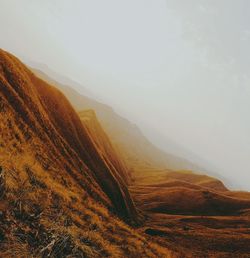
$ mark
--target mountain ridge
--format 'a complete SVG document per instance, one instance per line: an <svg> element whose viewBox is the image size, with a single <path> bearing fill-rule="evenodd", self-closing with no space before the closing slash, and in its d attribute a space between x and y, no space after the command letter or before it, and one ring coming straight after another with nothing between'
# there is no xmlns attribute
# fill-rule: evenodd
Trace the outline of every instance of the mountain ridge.
<svg viewBox="0 0 250 258"><path fill-rule="evenodd" d="M117 148L119 152L126 152L123 156L124 160L138 156L146 162L151 162L155 166L177 170L182 169L189 169L196 170L197 172L202 170L200 167L183 158L167 153L154 145L146 138L138 127L125 118L116 113L111 107L96 100L88 96L85 96L79 93L69 85L67 85L67 81L64 83L56 81L56 78L52 78L50 77L42 71L35 68L31 68L34 73L38 76L59 88L66 95L73 105L76 110L80 112L85 109L94 109L102 125L109 136L113 144ZM126 143L133 143L136 141L138 145L133 145L133 149L130 144ZM130 161L126 162L129 166ZM49 75L53 75L52 71Z"/></svg>

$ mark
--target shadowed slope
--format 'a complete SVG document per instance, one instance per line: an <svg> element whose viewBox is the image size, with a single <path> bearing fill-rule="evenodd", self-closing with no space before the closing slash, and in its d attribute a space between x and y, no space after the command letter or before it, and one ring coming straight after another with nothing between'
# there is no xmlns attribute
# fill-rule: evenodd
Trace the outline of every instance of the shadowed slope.
<svg viewBox="0 0 250 258"><path fill-rule="evenodd" d="M114 186L118 185L121 192L124 200L126 200L130 194L128 190L126 185L128 178L127 171L125 166L122 161L114 150L112 145L109 139L99 123L93 110L91 110L81 111L80 116L81 120L94 146L95 156L101 157L101 159L105 164L108 169L105 175L100 173L96 178L99 184L102 185L106 192L111 192L110 197L113 201L118 207L122 204L120 200L117 195L117 190ZM129 200L125 202L127 210L130 210L133 217L137 217L137 214L132 199L127 199ZM116 181L114 182L110 181L109 183L105 183L107 175L112 179Z"/></svg>
<svg viewBox="0 0 250 258"><path fill-rule="evenodd" d="M116 175L116 176L120 178L120 180L124 180L127 185L129 180L128 170L125 164L122 159L118 156L118 154L115 150L109 138L102 128L97 118L94 110L86 110L79 112L79 114L80 118L87 130L90 136L94 141L96 148L98 151L101 157L103 158L110 168Z"/></svg>

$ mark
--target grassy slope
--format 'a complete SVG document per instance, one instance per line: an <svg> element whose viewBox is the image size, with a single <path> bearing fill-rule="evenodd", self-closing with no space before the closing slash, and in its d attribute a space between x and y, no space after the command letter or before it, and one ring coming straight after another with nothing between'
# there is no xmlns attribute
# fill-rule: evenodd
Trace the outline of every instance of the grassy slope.
<svg viewBox="0 0 250 258"><path fill-rule="evenodd" d="M4 114L1 126L3 138L1 143L2 163L5 168L4 176L5 194L0 205L4 215L0 217L1 233L9 240L2 243L4 248L13 248L11 252L32 252L36 255L51 252L55 254L60 250L76 255L86 255L90 257L103 257L108 256L119 257L171 257L176 255L168 249L178 251L180 257L247 257L250 251L249 222L249 194L242 192L231 192L217 179L203 175L198 175L188 171L181 171L177 173L170 170L162 169L160 163L154 157L150 159L139 147L133 153L129 151L134 144L129 141L125 149L118 147L120 139L123 143L129 138L137 139L141 137L132 126L127 129L127 122L123 123L118 122L118 130L114 130L109 122L116 118L108 111L103 114L112 117L102 118L107 124L105 129L117 139L110 143L92 111L79 112L83 124L84 136L81 141L81 132L77 132L77 140L71 139L75 132L74 126L67 129L63 123L64 119L71 122L72 114L65 113L50 101L51 92L47 98L42 104L43 108L51 107L44 113L57 119L52 123L61 136L60 140L55 137L54 141L59 144L62 137L66 142L65 152L57 154L58 149L65 150L56 144L55 153L52 146L40 135L27 133L32 126L27 127L18 120L12 125L13 121L9 117L16 117L8 109L9 103L3 104L5 100L1 101L1 108ZM126 193L125 183L131 184L126 172L128 165L132 171L133 182L130 188L138 206L146 212L147 216L145 224L136 230L129 227L114 216L107 208L112 209L112 203L108 197L96 183L101 174L92 173L99 170L94 165L100 161L95 159L94 164L89 160L88 153L82 153L83 159L79 158L79 154L86 143L88 147L87 150L92 150L90 156L98 156L111 174L115 176L118 185L122 183L122 188ZM82 102L83 98L78 96L79 106L93 107L91 100L86 99L87 104ZM127 161L125 166L117 157L117 150L122 152ZM84 183L81 187L75 176L81 177L76 170L82 170ZM63 115L51 114L51 110L57 110ZM71 153L72 146L75 154L67 156L67 152ZM70 162L66 168L62 165L66 161ZM36 79L35 85L39 85L40 81ZM128 182L122 182L121 175ZM98 113L104 105L100 104ZM40 95L44 95L44 91L40 90ZM27 145L27 138L32 139ZM79 146L83 139L84 144ZM60 155L64 156L58 161ZM150 242L155 240L158 244ZM115 152L112 145L116 147Z"/></svg>
<svg viewBox="0 0 250 258"><path fill-rule="evenodd" d="M185 253L185 257L209 257L242 258L249 257L250 249L250 208L250 197L248 192L234 192L227 190L220 181L205 175L196 175L189 171L181 171L178 173L170 171L156 169L151 166L140 164L142 165L134 167L137 169L136 177L133 184L130 188L131 193L135 200L136 205L146 212L148 216L144 225L140 230L145 232L153 237L158 239L159 243L163 245L173 246Z"/></svg>
<svg viewBox="0 0 250 258"><path fill-rule="evenodd" d="M96 179L100 174L100 169L104 173L109 172L109 168L101 158L86 130L82 125L78 117L68 102L60 92L37 78L13 56L0 50L0 165L3 169L0 173L0 243L1 255L5 257L16 257L45 256L62 257L68 255L75 257L139 257L175 257L174 253L152 242L117 218L112 212L115 202L108 195L103 186L99 186ZM125 213L134 217L133 206L124 204L130 199L123 191L124 203L121 207Z"/></svg>
<svg viewBox="0 0 250 258"><path fill-rule="evenodd" d="M195 174L190 171L175 171L167 170L166 167L174 169L193 168L192 164L163 153L149 143L137 128L124 119L120 117L110 108L89 98L80 95L69 87L53 81L54 84L65 92L77 110L90 108L95 110L105 130L111 139L113 144L120 153L126 162L126 166L130 169L131 180L129 181L130 189L135 199L138 206L146 212L147 216L146 224L138 230L145 232L164 246L173 248L184 253L183 257L248 257L250 243L249 230L249 219L247 215L250 214L249 203L249 194L242 192L233 192L229 191L220 180L204 175ZM38 72L38 74L47 80L51 80L47 76ZM228 214L235 214L234 216L221 216ZM219 214L219 217L206 215ZM165 213L174 213L171 216ZM156 212L165 212L164 214ZM236 214L243 215L243 217Z"/></svg>
<svg viewBox="0 0 250 258"><path fill-rule="evenodd" d="M102 128L98 121L94 111L92 110L86 110L79 113L79 114L84 126L85 126L90 138L93 139L94 144L98 154L104 161L110 172L117 181L121 188L125 199L126 195L130 195L127 187L129 180L129 176L127 173L127 169L124 163L120 158L113 147L108 137ZM132 199L125 204L133 206L127 208L130 210L132 210L134 206ZM102 180L105 180L100 176L99 178ZM139 217L136 213L133 215ZM109 186L109 190L113 187ZM116 195L115 191L112 195ZM120 204L118 201L118 205Z"/></svg>
<svg viewBox="0 0 250 258"><path fill-rule="evenodd" d="M138 206L144 210L174 214L211 215L226 215L239 214L242 210L250 208L250 198L241 198L241 195L247 197L247 193L237 194L228 190L221 181L206 175L196 174L189 171L181 171L175 172L168 170L158 170L151 167L140 165L142 166L136 168L137 172L135 177L134 184L130 186L130 190L134 197Z"/></svg>
<svg viewBox="0 0 250 258"><path fill-rule="evenodd" d="M79 112L79 114L80 118L87 130L90 137L93 138L95 146L99 153L99 154L105 161L113 172L115 174L121 179L119 180L124 180L127 185L129 182L129 177L132 175L128 175L128 169L125 164L123 160L119 157L119 155L115 150L109 138L99 122L96 115L94 110L86 110Z"/></svg>

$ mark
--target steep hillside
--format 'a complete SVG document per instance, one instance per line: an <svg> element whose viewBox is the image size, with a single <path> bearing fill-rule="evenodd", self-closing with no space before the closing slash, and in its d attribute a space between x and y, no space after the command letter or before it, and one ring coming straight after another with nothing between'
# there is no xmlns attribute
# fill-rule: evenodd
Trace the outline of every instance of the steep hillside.
<svg viewBox="0 0 250 258"><path fill-rule="evenodd" d="M116 217L117 214L130 222L138 222L139 218L125 184L120 176L127 170L113 157L112 146L107 146L105 154L100 155L102 150L98 144L100 138L96 139L94 134L89 131L88 122L84 125L70 104L61 92L38 78L23 65L18 59L0 49L0 197L0 242L1 256L6 257L128 257L161 257L175 257L174 253L149 241L146 237L138 233ZM112 156L112 161L106 161L106 155ZM91 122L97 128L96 121ZM123 168L120 174L117 169Z"/></svg>
<svg viewBox="0 0 250 258"><path fill-rule="evenodd" d="M18 60L6 52L0 51L0 176L0 249L5 257L174 257L233 257L248 257L250 252L250 198L247 192L230 192L220 180L206 175L196 174L189 170L172 170L165 167L180 168L191 168L192 164L164 153L153 146L136 127L113 112L111 108L80 95L67 86L61 85L37 71L36 74L63 90L78 110L78 115L62 93L52 86L38 78ZM101 118L100 124L97 117ZM124 223L129 222L130 226Z"/></svg>
<svg viewBox="0 0 250 258"><path fill-rule="evenodd" d="M115 179L124 196L122 197L126 200L130 194L128 190L127 185L129 179L128 172L122 160L117 154L112 145L108 137L104 131L99 123L93 110L81 111L80 116L81 120L88 134L90 139L92 139L94 147L96 151L95 156L99 156L105 164L109 171L104 175L98 175L97 180L101 186L103 181L105 181L108 174L110 174L110 177ZM132 199L129 199L125 205L129 205L128 210L132 211L135 209L133 203ZM111 194L110 198L112 200L116 197L117 193L116 189L114 189ZM107 192L110 192L112 190L114 183L107 186ZM117 207L122 206L121 200L117 199ZM134 213L133 216L138 217L138 213Z"/></svg>
<svg viewBox="0 0 250 258"><path fill-rule="evenodd" d="M110 138L114 147L122 156L126 163L127 167L133 170L133 163L143 161L144 163L151 164L156 167L160 167L172 169L190 169L199 170L199 168L190 162L186 160L164 152L155 146L145 137L137 126L120 116L110 107L86 96L81 95L71 87L73 86L68 84L69 80L62 79L58 82L59 78L52 72L47 69L46 70L53 78L50 77L42 71L34 68L32 70L36 75L54 85L62 91L67 97L75 108L76 110L81 111L87 109L92 109L96 111L97 116L106 132Z"/></svg>
<svg viewBox="0 0 250 258"><path fill-rule="evenodd" d="M136 218L136 212L134 207L130 205L131 199L128 193L124 193L120 185L115 177L110 171L105 162L100 156L94 145L93 141L77 115L66 98L55 88L47 84L36 77L24 67L14 60L13 67L7 63L3 67L3 73L5 81L5 86L2 92L9 101L14 101L16 110L18 110L22 120L27 124L33 126L33 132L39 135L41 140L53 151L62 150L63 157L66 162L70 162L72 166L79 164L79 168L86 171L85 176L96 180L117 209L122 214L126 217ZM72 160L73 156L76 156L78 162ZM19 70L15 70L14 65L19 66ZM70 165L64 164L64 168ZM27 86L28 91L23 87ZM82 162L82 168L79 163ZM27 102L26 106L23 102Z"/></svg>
<svg viewBox="0 0 250 258"><path fill-rule="evenodd" d="M97 150L98 150L99 154L107 164L116 176L118 178L120 178L120 180L124 180L126 184L128 183L129 179L129 174L128 176L129 171L124 162L119 156L112 145L112 143L100 124L97 118L94 110L85 110L78 113L82 122L84 126L86 126L87 131L89 135L94 141Z"/></svg>

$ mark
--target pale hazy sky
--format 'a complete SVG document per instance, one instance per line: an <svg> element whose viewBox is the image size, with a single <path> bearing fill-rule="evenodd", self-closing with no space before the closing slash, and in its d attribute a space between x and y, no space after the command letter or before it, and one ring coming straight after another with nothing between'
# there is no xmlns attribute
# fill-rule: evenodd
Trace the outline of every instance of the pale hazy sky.
<svg viewBox="0 0 250 258"><path fill-rule="evenodd" d="M169 139L181 145L185 151L173 150L206 166L214 168L217 173L226 178L237 188L250 189L250 50L250 1L244 0L96 0L0 0L0 47L31 61L47 64L50 68L79 82L120 113L138 124L154 143L168 151L173 147L168 140Z"/></svg>

